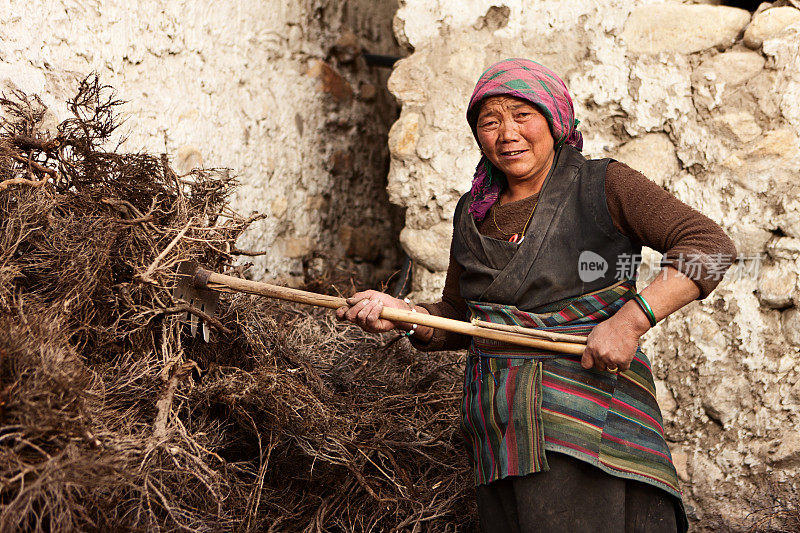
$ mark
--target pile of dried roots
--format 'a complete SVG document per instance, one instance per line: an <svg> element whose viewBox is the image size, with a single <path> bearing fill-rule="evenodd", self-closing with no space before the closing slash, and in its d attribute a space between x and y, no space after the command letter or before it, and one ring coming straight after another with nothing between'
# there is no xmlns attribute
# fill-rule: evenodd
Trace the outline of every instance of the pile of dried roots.
<svg viewBox="0 0 800 533"><path fill-rule="evenodd" d="M177 177L164 157L122 153L110 146L116 127L114 93L88 77L68 105L74 116L48 135L39 128L45 111L38 98L17 94L3 97L0 127L0 530L368 531L409 530L454 531L472 529L471 482L456 423L460 392L459 363L452 354L422 355L390 337L369 336L323 312L240 295L222 299L210 344L187 336L180 314L197 311L171 296L177 262L191 258L216 271L236 272L236 239L254 219L237 216L226 204L235 182L225 170L207 170Z"/></svg>

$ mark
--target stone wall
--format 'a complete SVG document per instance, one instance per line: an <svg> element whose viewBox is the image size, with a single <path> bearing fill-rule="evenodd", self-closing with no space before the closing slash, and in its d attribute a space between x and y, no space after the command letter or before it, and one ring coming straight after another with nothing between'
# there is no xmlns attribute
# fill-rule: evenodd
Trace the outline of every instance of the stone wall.
<svg viewBox="0 0 800 533"><path fill-rule="evenodd" d="M15 88L41 95L51 111L50 125L66 116L65 99L74 93L77 80L94 70L126 100L123 150L171 153L175 168L183 174L196 166L229 166L243 183L234 205L241 213L256 211L267 214L240 243L240 248L268 251L268 255L254 258L253 276L299 283L309 267L332 264L345 255L360 263L383 268L397 262L397 228L401 211L390 206L385 190L388 156L385 136L397 115L396 104L385 88L387 70L367 66L359 50L362 46L372 53L398 54L390 23L397 4L391 0L301 0L296 2L241 0L98 1L36 0L29 2L9 0L0 3L0 87L4 92Z"/></svg>
<svg viewBox="0 0 800 533"><path fill-rule="evenodd" d="M690 304L647 334L644 345L653 363L666 424L665 431L697 529L744 528L753 502L765 495L765 481L792 485L800 471L800 372L800 324L798 276L800 269L800 204L798 186L800 115L800 10L763 4L758 14L730 7L647 1L524 0L401 0L394 24L398 40L412 54L397 65L389 81L390 89L402 104L402 113L388 136L392 159L388 190L392 201L407 209L401 243L415 261L414 288L418 300L439 297L447 264L453 209L459 196L468 189L478 151L464 117L466 102L477 78L488 65L505 57L528 57L549 66L563 77L572 92L585 139L584 154L593 157L613 157L626 162L722 225L735 241L743 261L708 299ZM641 275L643 282L653 275L659 254L648 250Z"/></svg>

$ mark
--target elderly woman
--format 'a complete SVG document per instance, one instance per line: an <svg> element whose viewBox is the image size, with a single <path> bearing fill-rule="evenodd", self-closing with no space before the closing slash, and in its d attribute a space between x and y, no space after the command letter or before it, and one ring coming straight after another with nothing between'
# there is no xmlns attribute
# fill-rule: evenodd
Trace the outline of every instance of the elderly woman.
<svg viewBox="0 0 800 533"><path fill-rule="evenodd" d="M672 531L688 529L676 473L664 435L649 361L639 347L639 338L664 317L713 290L736 252L731 241L714 222L681 202L636 171L611 159L589 160L581 156L582 138L576 127L572 101L563 82L550 70L530 60L510 59L495 64L480 77L467 108L467 120L483 152L470 191L461 198L455 210L450 264L441 302L418 305L373 290L355 294L336 314L372 332L404 329L415 346L423 351L468 348L461 422L474 463L481 530L488 532L573 531ZM538 351L379 318L384 306L461 319L471 316L494 322L588 336L582 357ZM664 253L661 273L638 294L632 269L617 266L636 264L643 244Z"/></svg>

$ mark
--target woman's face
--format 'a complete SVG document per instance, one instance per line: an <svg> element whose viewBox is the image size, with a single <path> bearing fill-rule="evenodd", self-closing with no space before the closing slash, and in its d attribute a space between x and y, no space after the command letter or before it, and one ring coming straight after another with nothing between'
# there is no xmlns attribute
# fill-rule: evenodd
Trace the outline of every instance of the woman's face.
<svg viewBox="0 0 800 533"><path fill-rule="evenodd" d="M534 105L516 97L506 96L488 97L481 105L477 122L477 137L485 155L495 166L505 174L510 183L539 179L544 180L552 164L554 153L554 142L547 120Z"/></svg>

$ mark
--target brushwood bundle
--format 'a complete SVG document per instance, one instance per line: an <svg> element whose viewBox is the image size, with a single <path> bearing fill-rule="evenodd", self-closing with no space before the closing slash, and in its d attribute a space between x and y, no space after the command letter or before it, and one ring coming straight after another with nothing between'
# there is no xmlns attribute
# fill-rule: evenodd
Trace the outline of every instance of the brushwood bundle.
<svg viewBox="0 0 800 533"><path fill-rule="evenodd" d="M242 274L239 258L252 253L237 249L236 240L257 217L241 217L227 203L236 183L227 169L197 170L186 176L175 175L166 156L123 152L112 143L118 129L115 93L92 76L82 81L68 107L72 115L51 132L42 126L46 111L38 97L15 93L0 98L0 469L0 530L50 531L460 531L474 528L471 481L457 429L461 361L452 353L421 355L389 336L370 336L322 311L242 295L224 298L215 319L172 296L176 264L192 259L213 270ZM215 334L208 344L187 335L179 316L188 312L208 322Z"/></svg>

